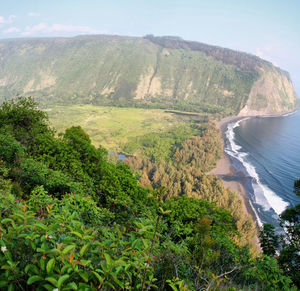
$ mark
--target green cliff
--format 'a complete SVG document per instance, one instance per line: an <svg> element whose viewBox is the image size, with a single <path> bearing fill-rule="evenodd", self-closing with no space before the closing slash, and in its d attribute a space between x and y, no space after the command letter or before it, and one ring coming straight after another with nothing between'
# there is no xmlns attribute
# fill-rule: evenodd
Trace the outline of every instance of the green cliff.
<svg viewBox="0 0 300 291"><path fill-rule="evenodd" d="M149 35L143 38L102 35L95 36L81 36L70 38L41 38L0 40L0 101L17 94L34 96L40 101L48 103L90 103L100 105L108 105L161 108L170 108L191 111L247 115L270 114L285 112L294 109L296 96L293 86L288 74L268 62L249 54L195 42L185 41L177 37L156 37Z"/></svg>

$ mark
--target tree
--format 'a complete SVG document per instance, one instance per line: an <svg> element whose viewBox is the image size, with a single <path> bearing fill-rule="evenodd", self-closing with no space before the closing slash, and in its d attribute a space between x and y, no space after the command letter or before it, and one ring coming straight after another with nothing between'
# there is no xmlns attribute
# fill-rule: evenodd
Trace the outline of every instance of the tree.
<svg viewBox="0 0 300 291"><path fill-rule="evenodd" d="M263 250L263 253L270 256L274 256L279 246L279 239L277 235L275 233L275 228L273 225L269 224L264 224L262 231L261 229L259 235L260 239L260 243Z"/></svg>
<svg viewBox="0 0 300 291"><path fill-rule="evenodd" d="M280 266L284 271L285 275L290 276L294 284L299 288L300 286L300 203L294 207L286 209L280 216L280 226L284 229L284 233L279 236L275 234L274 230L274 226L268 224L264 225L263 230L260 235L261 243L264 253L268 255L275 255L276 250L281 253L278 257L278 262ZM296 180L294 184L294 191L296 195L300 196L300 180Z"/></svg>
<svg viewBox="0 0 300 291"><path fill-rule="evenodd" d="M38 105L31 96L27 98L21 97L17 98L3 103L0 108L0 127L10 133L20 142L25 146L29 146L33 143L36 136L41 133L52 132L49 126L48 121L48 117L46 113L38 109Z"/></svg>
<svg viewBox="0 0 300 291"><path fill-rule="evenodd" d="M285 230L285 234L281 238L281 250L280 255L278 259L280 266L282 267L286 274L290 276L299 289L300 287L300 222L300 203L294 207L286 210L281 214L281 225Z"/></svg>

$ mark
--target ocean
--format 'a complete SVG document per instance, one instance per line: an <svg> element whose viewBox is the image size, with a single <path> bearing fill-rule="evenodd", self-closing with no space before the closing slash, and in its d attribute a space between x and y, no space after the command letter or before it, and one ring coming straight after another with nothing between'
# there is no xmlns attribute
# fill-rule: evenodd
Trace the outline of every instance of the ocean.
<svg viewBox="0 0 300 291"><path fill-rule="evenodd" d="M247 118L229 124L226 133L225 151L229 156L232 164L235 169L245 175L245 186L251 205L254 210L259 226L266 222L278 227L278 222L279 216L286 208L294 206L300 202L300 197L296 196L293 191L294 180L300 179L300 111L283 116L277 117L263 117Z"/></svg>

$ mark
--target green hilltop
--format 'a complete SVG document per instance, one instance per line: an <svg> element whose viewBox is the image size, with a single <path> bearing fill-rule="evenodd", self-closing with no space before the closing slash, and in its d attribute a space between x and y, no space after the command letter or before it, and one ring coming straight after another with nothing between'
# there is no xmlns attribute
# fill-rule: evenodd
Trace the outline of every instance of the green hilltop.
<svg viewBox="0 0 300 291"><path fill-rule="evenodd" d="M105 35L94 35L69 38L45 38L9 39L0 41L0 101L18 94L36 97L39 102L55 104L86 104L152 108L165 108L199 112L220 113L224 115L252 115L282 113L294 109L296 95L288 73L255 56L219 47L183 40L177 37L155 37L149 34L143 38Z"/></svg>

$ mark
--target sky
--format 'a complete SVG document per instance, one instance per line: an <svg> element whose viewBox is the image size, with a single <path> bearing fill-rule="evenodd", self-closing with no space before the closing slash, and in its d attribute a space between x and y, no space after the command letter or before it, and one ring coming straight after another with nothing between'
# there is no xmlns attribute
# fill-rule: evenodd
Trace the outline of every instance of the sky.
<svg viewBox="0 0 300 291"><path fill-rule="evenodd" d="M298 95L300 98L300 0L125 0L11 0L0 0L0 39L23 37L32 37L73 36L83 34L112 34L134 36L143 36L147 34L153 34L157 36L168 35L179 36L187 40L197 41L247 52L258 56L270 61L290 73Z"/></svg>

